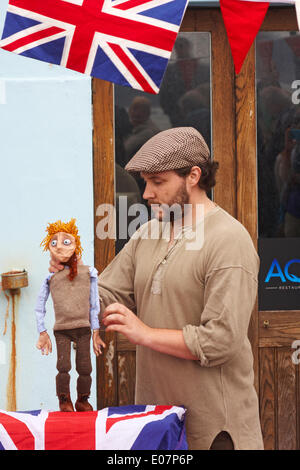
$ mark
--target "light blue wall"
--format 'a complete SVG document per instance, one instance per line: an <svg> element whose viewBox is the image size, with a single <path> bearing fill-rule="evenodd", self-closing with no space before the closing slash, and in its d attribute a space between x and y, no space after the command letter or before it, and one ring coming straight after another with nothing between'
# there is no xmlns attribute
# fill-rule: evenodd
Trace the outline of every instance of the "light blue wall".
<svg viewBox="0 0 300 470"><path fill-rule="evenodd" d="M21 291L20 301L16 313L16 345L17 351L16 370L17 410L46 409L58 409L55 392L56 358L55 342L52 331L53 321L52 300L48 300L46 321L53 344L52 356L42 356L35 346L38 336L36 329L34 310L36 299L41 283L48 273L49 254L43 252L39 245L44 236L47 223L58 219L69 220L72 216L77 219L84 250L84 263L93 265L93 204L91 83L90 78L69 70L12 54L0 49L0 267L0 273L16 268L25 268L29 274L29 286ZM6 393L11 351L11 323L12 313L10 308L7 333L3 335L5 315L7 303L4 293L0 291L0 409L6 409L7 403ZM2 32L8 0L0 0L0 37ZM93 357L92 405L96 406L95 358ZM77 375L75 371L72 375L72 390L75 397Z"/></svg>

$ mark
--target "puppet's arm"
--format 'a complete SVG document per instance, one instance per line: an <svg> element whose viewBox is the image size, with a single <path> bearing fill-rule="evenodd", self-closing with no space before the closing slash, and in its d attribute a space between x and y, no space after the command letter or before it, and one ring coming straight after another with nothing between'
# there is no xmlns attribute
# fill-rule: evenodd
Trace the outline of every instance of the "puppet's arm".
<svg viewBox="0 0 300 470"><path fill-rule="evenodd" d="M102 353L101 350L101 346L105 348L105 344L100 337L99 332L100 327L99 322L100 304L98 288L98 271L94 268L90 267L90 321L91 327L93 331L93 348L94 352L97 356Z"/></svg>
<svg viewBox="0 0 300 470"><path fill-rule="evenodd" d="M37 327L39 334L39 338L37 344L37 348L42 350L42 354L48 354L48 352L52 352L52 346L50 338L45 327L44 320L46 312L45 306L50 293L49 284L49 280L51 276L50 274L42 284L38 297L35 310L36 315Z"/></svg>

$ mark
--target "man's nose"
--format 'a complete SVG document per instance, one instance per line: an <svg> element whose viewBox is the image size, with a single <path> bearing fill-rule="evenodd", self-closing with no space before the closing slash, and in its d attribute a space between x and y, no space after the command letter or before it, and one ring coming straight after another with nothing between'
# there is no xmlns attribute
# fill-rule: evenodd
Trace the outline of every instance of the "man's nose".
<svg viewBox="0 0 300 470"><path fill-rule="evenodd" d="M146 200L150 199L154 199L154 194L153 189L152 191L148 184L146 184L143 195L143 198Z"/></svg>

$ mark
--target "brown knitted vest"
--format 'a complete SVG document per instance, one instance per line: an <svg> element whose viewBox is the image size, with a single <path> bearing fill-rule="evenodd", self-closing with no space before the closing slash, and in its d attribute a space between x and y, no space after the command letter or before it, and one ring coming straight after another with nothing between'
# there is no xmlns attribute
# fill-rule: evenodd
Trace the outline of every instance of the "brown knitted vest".
<svg viewBox="0 0 300 470"><path fill-rule="evenodd" d="M69 269L66 268L62 271L55 273L50 280L50 290L53 302L55 314L55 321L54 330L58 330L71 329L83 327L90 327L90 322L89 318L90 314L90 276L89 267L78 265L78 274L71 282L69 279Z"/></svg>

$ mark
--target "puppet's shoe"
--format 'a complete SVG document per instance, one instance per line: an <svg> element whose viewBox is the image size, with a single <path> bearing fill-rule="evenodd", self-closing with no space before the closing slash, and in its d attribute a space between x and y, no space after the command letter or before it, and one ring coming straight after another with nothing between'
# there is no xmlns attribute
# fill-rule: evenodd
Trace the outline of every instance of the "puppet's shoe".
<svg viewBox="0 0 300 470"><path fill-rule="evenodd" d="M78 397L76 403L75 402L75 407L76 411L82 412L89 411L93 411L93 409L91 405L88 401L89 395L85 394L79 394L78 392Z"/></svg>
<svg viewBox="0 0 300 470"><path fill-rule="evenodd" d="M60 412L74 412L74 408L72 402L70 398L70 393L66 394L60 394L58 395L59 401Z"/></svg>

